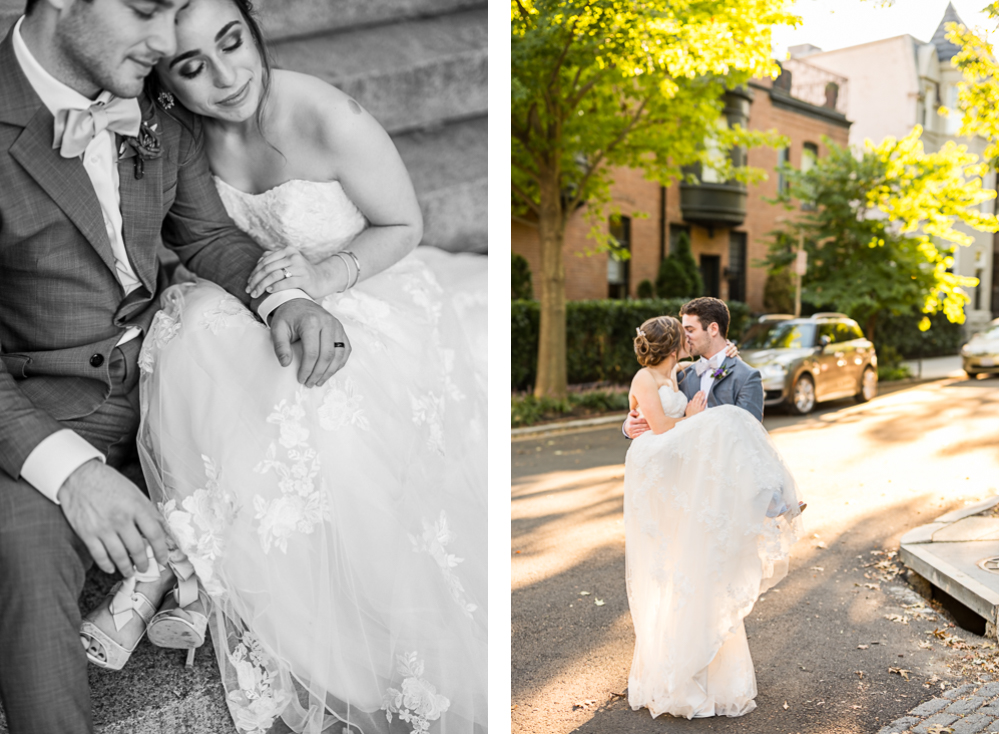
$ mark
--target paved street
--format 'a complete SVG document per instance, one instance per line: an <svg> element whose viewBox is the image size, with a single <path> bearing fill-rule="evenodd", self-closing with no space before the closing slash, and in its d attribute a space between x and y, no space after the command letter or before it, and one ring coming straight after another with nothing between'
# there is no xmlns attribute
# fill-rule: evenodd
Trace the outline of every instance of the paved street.
<svg viewBox="0 0 1000 734"><path fill-rule="evenodd" d="M652 720L645 710L633 712L619 695L626 690L633 640L624 582L624 539L621 519L623 462L628 443L614 426L512 441L512 732L759 732L763 734L872 734L947 691L976 683L951 695L972 697L983 681L997 679L975 660L996 659L996 647L981 648L985 640L950 624L950 615L927 605L893 571L891 552L908 529L998 492L998 382L994 379L973 381L954 377L905 387L864 405L839 400L802 419L778 414L766 416L765 424L798 480L809 507L804 517L809 535L794 548L789 577L761 598L746 623L759 687L758 710L740 719Z"/></svg>

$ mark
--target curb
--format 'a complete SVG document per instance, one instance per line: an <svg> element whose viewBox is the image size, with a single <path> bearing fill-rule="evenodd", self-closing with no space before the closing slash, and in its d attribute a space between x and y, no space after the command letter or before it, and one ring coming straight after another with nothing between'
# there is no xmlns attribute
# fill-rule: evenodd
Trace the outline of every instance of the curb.
<svg viewBox="0 0 1000 734"><path fill-rule="evenodd" d="M587 419L581 419L558 422L539 424L511 429L511 439L533 437L568 430L598 427L617 423L621 424L624 420L624 413L619 413ZM879 393L877 397L890 394L903 389L936 381L961 378L954 376L941 376L943 377L909 378L879 384Z"/></svg>

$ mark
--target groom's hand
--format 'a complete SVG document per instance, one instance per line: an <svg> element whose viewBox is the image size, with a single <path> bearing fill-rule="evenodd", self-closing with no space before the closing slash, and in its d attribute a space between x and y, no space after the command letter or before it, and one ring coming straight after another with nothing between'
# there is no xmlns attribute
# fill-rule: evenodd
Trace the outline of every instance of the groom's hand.
<svg viewBox="0 0 1000 734"><path fill-rule="evenodd" d="M133 566L143 573L148 567L147 544L152 548L157 561L165 566L168 559L166 540L159 513L139 488L120 473L93 458L79 467L68 477L60 488L57 497L66 518L73 530L86 546L96 564L106 573L113 573L116 567L126 578L133 576Z"/></svg>
<svg viewBox="0 0 1000 734"><path fill-rule="evenodd" d="M639 411L634 409L630 411L623 426L624 433L631 439L637 438L644 433L651 429L644 418L640 416Z"/></svg>
<svg viewBox="0 0 1000 734"><path fill-rule="evenodd" d="M272 341L276 355L281 365L286 367L292 363L292 345L297 342L301 343L302 356L297 375L298 382L308 387L322 385L346 364L351 352L351 345L341 323L322 307L310 300L299 298L280 305L271 315L270 324Z"/></svg>

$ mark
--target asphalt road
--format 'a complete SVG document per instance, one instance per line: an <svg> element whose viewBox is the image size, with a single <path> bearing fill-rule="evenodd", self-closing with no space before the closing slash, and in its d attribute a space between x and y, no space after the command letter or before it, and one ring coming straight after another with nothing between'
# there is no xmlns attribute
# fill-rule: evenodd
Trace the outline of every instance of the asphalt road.
<svg viewBox="0 0 1000 734"><path fill-rule="evenodd" d="M796 476L809 507L804 517L809 534L794 548L788 577L759 600L746 623L758 684L757 710L742 718L652 719L646 710L632 711L623 698L634 644L624 581L624 536L621 518L623 463L628 444L616 426L512 441L512 732L749 732L767 734L871 734L947 687L996 676L957 663L969 652L948 647L928 633L938 627L977 645L985 640L955 626L947 612L912 613L919 601L900 576L877 579L878 569L864 565L888 559L871 551L895 550L903 533L948 511L996 494L998 481L998 380L945 379L901 389L861 406L847 400L829 404L806 418L766 415L765 425ZM889 668L905 670L908 680Z"/></svg>

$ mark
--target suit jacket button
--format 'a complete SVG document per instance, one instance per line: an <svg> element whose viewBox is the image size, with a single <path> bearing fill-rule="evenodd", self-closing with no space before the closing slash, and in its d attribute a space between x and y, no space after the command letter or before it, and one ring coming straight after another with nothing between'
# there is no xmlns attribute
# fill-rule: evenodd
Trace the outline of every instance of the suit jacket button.
<svg viewBox="0 0 1000 734"><path fill-rule="evenodd" d="M95 368L98 368L102 366L104 362L104 356L101 354L94 354L89 360L90 365Z"/></svg>

